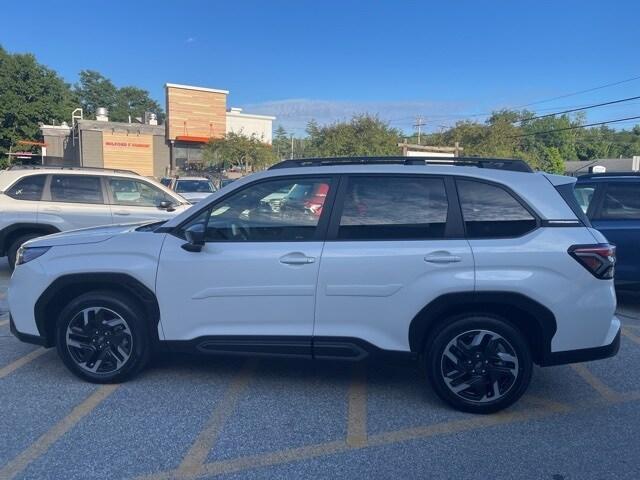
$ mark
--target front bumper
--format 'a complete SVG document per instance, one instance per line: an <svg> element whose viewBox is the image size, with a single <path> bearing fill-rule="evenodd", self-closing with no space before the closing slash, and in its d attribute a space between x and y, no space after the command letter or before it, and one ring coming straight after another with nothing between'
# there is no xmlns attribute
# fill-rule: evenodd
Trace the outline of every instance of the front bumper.
<svg viewBox="0 0 640 480"><path fill-rule="evenodd" d="M35 335L23 333L18 331L13 320L13 318L10 314L10 330L13 335L19 340L23 342L28 343L34 344L42 346L48 346L45 338L39 335Z"/></svg>
<svg viewBox="0 0 640 480"><path fill-rule="evenodd" d="M615 356L618 352L620 347L621 330L619 328L613 340L610 344L602 346L590 348L557 352L553 352L548 355L541 364L541 366L549 366L584 362L603 359Z"/></svg>

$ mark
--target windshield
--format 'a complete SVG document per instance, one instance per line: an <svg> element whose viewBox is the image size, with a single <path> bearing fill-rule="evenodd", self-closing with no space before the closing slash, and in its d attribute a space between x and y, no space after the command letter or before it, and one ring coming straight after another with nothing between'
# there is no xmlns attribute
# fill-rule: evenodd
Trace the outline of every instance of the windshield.
<svg viewBox="0 0 640 480"><path fill-rule="evenodd" d="M177 180L175 191L179 193L211 193L215 191L215 189L210 181L206 180Z"/></svg>

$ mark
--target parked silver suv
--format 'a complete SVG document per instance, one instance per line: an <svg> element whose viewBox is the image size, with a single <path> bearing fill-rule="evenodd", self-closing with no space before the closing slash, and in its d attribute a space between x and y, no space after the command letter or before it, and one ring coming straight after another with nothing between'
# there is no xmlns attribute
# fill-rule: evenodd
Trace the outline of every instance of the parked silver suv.
<svg viewBox="0 0 640 480"><path fill-rule="evenodd" d="M166 220L189 207L185 199L156 182L130 171L77 167L13 167L0 173L0 256L7 256L10 266L14 266L18 248L26 241L40 236L64 231L89 227L152 220Z"/></svg>

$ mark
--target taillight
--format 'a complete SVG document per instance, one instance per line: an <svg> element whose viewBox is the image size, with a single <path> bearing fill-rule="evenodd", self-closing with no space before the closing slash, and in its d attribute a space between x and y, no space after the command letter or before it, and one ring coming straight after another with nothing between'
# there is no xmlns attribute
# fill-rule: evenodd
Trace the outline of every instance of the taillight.
<svg viewBox="0 0 640 480"><path fill-rule="evenodd" d="M592 245L575 245L569 248L568 253L573 257L584 267L597 278L602 279L612 279L614 276L614 269L616 261L616 247L609 244L596 244Z"/></svg>

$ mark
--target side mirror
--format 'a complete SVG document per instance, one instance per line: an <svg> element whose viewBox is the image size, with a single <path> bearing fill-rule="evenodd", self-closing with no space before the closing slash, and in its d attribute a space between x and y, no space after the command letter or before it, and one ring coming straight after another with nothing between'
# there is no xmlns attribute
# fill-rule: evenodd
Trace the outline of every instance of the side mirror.
<svg viewBox="0 0 640 480"><path fill-rule="evenodd" d="M191 226L185 230L185 236L188 242L180 246L185 250L191 252L200 252L205 244L205 232L206 230L204 224L200 223Z"/></svg>
<svg viewBox="0 0 640 480"><path fill-rule="evenodd" d="M163 200L158 204L158 208L166 210L169 212L175 211L175 208L173 207L173 203L167 200Z"/></svg>

